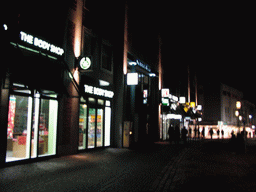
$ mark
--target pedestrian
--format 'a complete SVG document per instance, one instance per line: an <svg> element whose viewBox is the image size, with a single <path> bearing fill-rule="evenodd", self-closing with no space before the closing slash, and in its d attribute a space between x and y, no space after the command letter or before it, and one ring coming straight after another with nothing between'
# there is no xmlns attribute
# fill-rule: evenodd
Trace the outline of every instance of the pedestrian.
<svg viewBox="0 0 256 192"><path fill-rule="evenodd" d="M195 126L194 131L194 138L196 138L197 134L197 130Z"/></svg>
<svg viewBox="0 0 256 192"><path fill-rule="evenodd" d="M169 137L169 141L171 145L174 140L175 135L174 130L173 124L172 126L171 124L168 131Z"/></svg>
<svg viewBox="0 0 256 192"><path fill-rule="evenodd" d="M221 132L222 136L222 140L224 137L224 130L222 128Z"/></svg>
<svg viewBox="0 0 256 192"><path fill-rule="evenodd" d="M188 137L189 135L189 140L191 140L192 134L192 130L190 126L189 129L189 133Z"/></svg>
<svg viewBox="0 0 256 192"><path fill-rule="evenodd" d="M213 129L211 128L209 132L210 132L211 139L212 139L213 133Z"/></svg>
<svg viewBox="0 0 256 192"><path fill-rule="evenodd" d="M175 131L174 135L175 133L175 143L178 144L179 144L180 136L180 130L178 126L176 124L175 128L174 133Z"/></svg>
<svg viewBox="0 0 256 192"><path fill-rule="evenodd" d="M218 138L219 139L220 130L218 128L217 132Z"/></svg>
<svg viewBox="0 0 256 192"><path fill-rule="evenodd" d="M187 142L187 134L188 132L185 126L182 128L181 135L182 135L182 139L185 145Z"/></svg>
<svg viewBox="0 0 256 192"><path fill-rule="evenodd" d="M198 129L198 139L200 139L200 131L198 127L197 131Z"/></svg>
<svg viewBox="0 0 256 192"><path fill-rule="evenodd" d="M202 132L202 136L204 140L205 134L205 128L203 126Z"/></svg>

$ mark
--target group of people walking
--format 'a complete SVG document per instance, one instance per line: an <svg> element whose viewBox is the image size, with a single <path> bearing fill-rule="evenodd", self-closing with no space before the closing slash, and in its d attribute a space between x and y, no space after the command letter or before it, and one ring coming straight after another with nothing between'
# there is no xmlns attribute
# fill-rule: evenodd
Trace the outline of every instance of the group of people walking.
<svg viewBox="0 0 256 192"><path fill-rule="evenodd" d="M177 144L179 143L180 139L180 137L185 144L187 141L187 137L190 141L192 138L197 139L204 139L205 137L205 128L203 127L201 131L197 128L195 127L192 131L192 129L193 128L189 127L188 131L185 126L180 130L179 126L177 124L174 128L171 124L168 131L170 144L171 143L174 142ZM222 137L223 139L224 137L224 130L222 129L221 131L218 129L216 133L217 133L218 138L220 138L220 132ZM214 132L212 128L211 128L208 133L211 137L211 139L212 139Z"/></svg>

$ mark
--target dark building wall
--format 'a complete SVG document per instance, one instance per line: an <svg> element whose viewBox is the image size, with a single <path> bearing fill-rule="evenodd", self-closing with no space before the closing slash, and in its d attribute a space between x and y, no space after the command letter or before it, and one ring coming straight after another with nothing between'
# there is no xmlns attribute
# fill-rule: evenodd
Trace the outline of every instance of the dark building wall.
<svg viewBox="0 0 256 192"><path fill-rule="evenodd" d="M217 124L217 122L221 120L221 104L220 87L220 83L210 83L204 85L204 97L203 116L203 121L206 122Z"/></svg>

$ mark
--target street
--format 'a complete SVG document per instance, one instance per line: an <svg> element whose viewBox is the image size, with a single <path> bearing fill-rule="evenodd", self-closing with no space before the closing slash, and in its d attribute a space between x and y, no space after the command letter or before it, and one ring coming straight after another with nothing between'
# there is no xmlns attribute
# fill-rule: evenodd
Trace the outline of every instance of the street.
<svg viewBox="0 0 256 192"><path fill-rule="evenodd" d="M182 191L192 189L199 191L204 191L208 189L214 190L237 191L255 191L256 185L254 181L255 176L256 148L256 142L253 140L248 140L245 154L237 154L230 145L229 140L219 140L207 140L195 141L185 146L181 144L177 145L170 145L166 142L157 142L149 151L142 148L138 150L120 149L110 148L92 151L75 155L67 156L29 164L12 166L0 169L0 187L1 191Z"/></svg>

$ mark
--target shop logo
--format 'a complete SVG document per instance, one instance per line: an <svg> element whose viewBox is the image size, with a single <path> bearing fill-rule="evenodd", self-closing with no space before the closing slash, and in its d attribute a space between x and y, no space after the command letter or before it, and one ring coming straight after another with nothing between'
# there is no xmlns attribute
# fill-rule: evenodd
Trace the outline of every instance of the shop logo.
<svg viewBox="0 0 256 192"><path fill-rule="evenodd" d="M79 64L81 69L86 70L90 68L91 66L91 59L88 57L84 57L80 60Z"/></svg>
<svg viewBox="0 0 256 192"><path fill-rule="evenodd" d="M84 84L84 89L85 93L87 93L100 96L109 98L113 98L114 94L114 92L112 91L107 90L100 88Z"/></svg>
<svg viewBox="0 0 256 192"><path fill-rule="evenodd" d="M34 35L31 35L22 31L20 33L20 37L21 41L25 42L41 49L46 50L52 53L62 56L64 53L64 49L63 49L48 42L33 36Z"/></svg>

